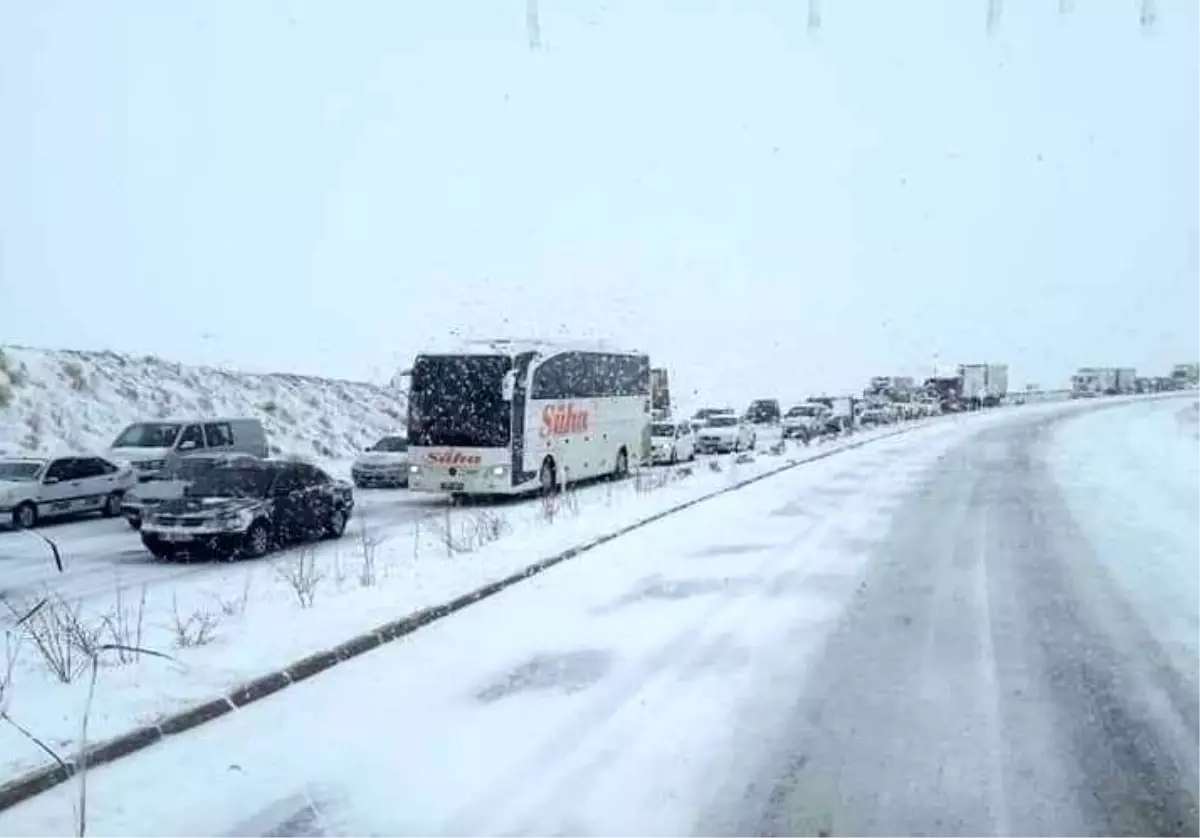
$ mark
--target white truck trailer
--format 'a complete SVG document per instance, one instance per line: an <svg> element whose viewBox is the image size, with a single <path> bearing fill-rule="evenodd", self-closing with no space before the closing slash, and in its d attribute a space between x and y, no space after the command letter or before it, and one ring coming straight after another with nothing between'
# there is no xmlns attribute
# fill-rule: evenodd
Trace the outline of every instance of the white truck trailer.
<svg viewBox="0 0 1200 838"><path fill-rule="evenodd" d="M972 409L997 406L1008 394L1008 366L1003 364L984 364L964 364L959 367L959 375L962 381L962 400Z"/></svg>

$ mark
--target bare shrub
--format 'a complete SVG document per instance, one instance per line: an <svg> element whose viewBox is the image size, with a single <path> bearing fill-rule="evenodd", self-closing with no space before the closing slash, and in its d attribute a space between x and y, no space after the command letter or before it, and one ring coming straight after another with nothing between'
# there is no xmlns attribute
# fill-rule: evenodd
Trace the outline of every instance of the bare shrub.
<svg viewBox="0 0 1200 838"><path fill-rule="evenodd" d="M754 455L744 451L736 456L735 461L738 464L751 464L756 461Z"/></svg>
<svg viewBox="0 0 1200 838"><path fill-rule="evenodd" d="M671 471L664 469L641 469L636 473L634 484L636 493L649 493L665 487L671 479Z"/></svg>
<svg viewBox="0 0 1200 838"><path fill-rule="evenodd" d="M780 456L786 451L786 441L782 440L769 447L769 453L774 456Z"/></svg>
<svg viewBox="0 0 1200 838"><path fill-rule="evenodd" d="M333 579L336 591L340 593L349 574L345 566L342 561L340 550L335 550L333 557Z"/></svg>
<svg viewBox="0 0 1200 838"><path fill-rule="evenodd" d="M172 595L172 621L171 626L174 636L174 643L177 648L188 648L206 645L214 639L216 627L219 623L219 619L216 614L205 609L194 609L191 614L184 617L180 613L175 595Z"/></svg>
<svg viewBox="0 0 1200 838"><path fill-rule="evenodd" d="M378 579L376 553L383 540L378 534L369 528L366 519L360 518L358 541L362 561L360 566L358 580L361 587L374 587L377 583Z"/></svg>
<svg viewBox="0 0 1200 838"><path fill-rule="evenodd" d="M19 655L21 640L21 636L12 630L6 629L3 634L3 660L0 660L0 714L6 709L8 698L11 694L11 685L16 662Z"/></svg>
<svg viewBox="0 0 1200 838"><path fill-rule="evenodd" d="M143 585L140 592L140 596L136 604L126 608L121 587L117 588L114 610L102 618L102 623L114 649L114 658L118 665L130 664L137 659L142 642L147 591L147 587Z"/></svg>
<svg viewBox="0 0 1200 838"><path fill-rule="evenodd" d="M5 605L13 616L21 618L19 623L25 635L33 644L46 668L62 683L70 683L85 670L100 644L100 638L105 626L104 621L89 622L83 615L81 601L69 602L57 594L45 598L31 607L26 603L14 603L5 599Z"/></svg>
<svg viewBox="0 0 1200 838"><path fill-rule="evenodd" d="M237 596L230 598L226 598L216 595L217 604L222 614L227 617L238 617L243 616L247 608L250 592L252 575L248 570L244 578L243 591Z"/></svg>
<svg viewBox="0 0 1200 838"><path fill-rule="evenodd" d="M506 518L498 512L491 510L483 510L472 516L476 547L481 547L498 540L510 531L510 525Z"/></svg>
<svg viewBox="0 0 1200 838"><path fill-rule="evenodd" d="M450 515L448 512L443 522L435 520L430 523L438 539L446 546L448 555L467 553L481 548L499 539L508 533L511 528L507 519L495 510L481 510L471 514Z"/></svg>
<svg viewBox="0 0 1200 838"><path fill-rule="evenodd" d="M440 520L430 517L430 526L435 536L446 548L447 557L451 557L456 554L467 552L471 549L471 542L462 515L454 515L452 505L447 505L444 517Z"/></svg>
<svg viewBox="0 0 1200 838"><path fill-rule="evenodd" d="M722 472L724 469L722 464L719 459L714 458L710 460L708 464L710 471L718 473Z"/></svg>
<svg viewBox="0 0 1200 838"><path fill-rule="evenodd" d="M14 397L12 388L6 378L0 378L0 409L7 408L12 404Z"/></svg>
<svg viewBox="0 0 1200 838"><path fill-rule="evenodd" d="M297 557L290 560L277 562L274 566L275 574L293 590L301 607L307 609L313 605L318 587L325 574L317 567L315 553L311 548L301 549Z"/></svg>
<svg viewBox="0 0 1200 838"><path fill-rule="evenodd" d="M681 480L693 476L694 472L693 468L689 466L681 466L674 470L673 475L676 480Z"/></svg>

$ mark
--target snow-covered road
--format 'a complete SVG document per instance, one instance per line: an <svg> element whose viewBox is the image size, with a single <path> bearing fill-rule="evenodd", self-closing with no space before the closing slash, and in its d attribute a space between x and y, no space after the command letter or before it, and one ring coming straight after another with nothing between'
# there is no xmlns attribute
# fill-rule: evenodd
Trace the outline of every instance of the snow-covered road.
<svg viewBox="0 0 1200 838"><path fill-rule="evenodd" d="M35 597L50 589L68 599L111 597L116 588L135 589L140 586L203 581L206 577L235 575L238 569L222 561L188 562L160 562L153 559L123 519L91 519L57 522L43 526L39 531L56 542L64 559L64 573L58 573L49 547L33 533L0 529L0 596ZM385 538L391 530L409 525L443 503L440 497L382 490L357 490L358 517L370 519Z"/></svg>
<svg viewBox="0 0 1200 838"><path fill-rule="evenodd" d="M1192 401L1175 399L1098 410L1069 406L925 428L804 466L664 518L418 632L229 716L89 774L89 834L299 834L1042 833L1196 833L1197 719L1195 672L1179 665L1179 638L1195 640L1197 486L1191 476L1155 478L1152 505L1140 504L1135 527L1154 547L1154 585L1118 571L1141 557L1105 547L1130 522L1104 512L1113 478L1125 494L1135 471L1113 467L1095 486L1068 475L1093 474L1096 449L1122 463L1135 440L1160 439L1164 469L1196 442L1176 415ZM70 783L0 814L0 835L70 833L77 785ZM1186 587L1154 613L1143 608L1148 591ZM1108 444L1088 447L1102 422ZM1153 516L1154 505L1168 502L1171 515Z"/></svg>
<svg viewBox="0 0 1200 838"><path fill-rule="evenodd" d="M36 599L51 591L68 600L111 600L116 590L137 591L141 586L160 587L166 584L186 587L239 577L245 567L218 560L186 562L163 562L155 560L142 545L139 536L121 519L91 518L44 523L38 531L56 543L64 560L64 572L58 573L50 547L35 534L0 527L0 596L19 600ZM445 508L448 499L443 496L382 489L355 489L356 509L354 523L368 521L375 537L384 541L410 537L413 525ZM760 432L760 451L779 440L778 430L764 429ZM508 509L537 502L527 499L513 498L498 501L499 507ZM593 483L579 486L580 493L593 496L604 488ZM712 459L730 464L732 455L698 457L698 466ZM336 545L318 545L322 559L332 555Z"/></svg>

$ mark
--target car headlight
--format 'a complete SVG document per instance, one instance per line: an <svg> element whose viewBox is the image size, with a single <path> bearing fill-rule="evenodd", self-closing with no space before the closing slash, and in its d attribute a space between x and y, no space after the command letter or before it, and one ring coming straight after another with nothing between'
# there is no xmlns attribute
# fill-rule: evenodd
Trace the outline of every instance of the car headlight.
<svg viewBox="0 0 1200 838"><path fill-rule="evenodd" d="M408 465L408 470L410 474L419 474L421 469L419 465L415 464Z"/></svg>
<svg viewBox="0 0 1200 838"><path fill-rule="evenodd" d="M493 466L490 472L492 476L500 477L504 475L506 471L505 466L501 465Z"/></svg>
<svg viewBox="0 0 1200 838"><path fill-rule="evenodd" d="M239 510L218 514L215 519L216 525L224 527L232 527L243 528L249 526L250 522L251 514L248 510Z"/></svg>

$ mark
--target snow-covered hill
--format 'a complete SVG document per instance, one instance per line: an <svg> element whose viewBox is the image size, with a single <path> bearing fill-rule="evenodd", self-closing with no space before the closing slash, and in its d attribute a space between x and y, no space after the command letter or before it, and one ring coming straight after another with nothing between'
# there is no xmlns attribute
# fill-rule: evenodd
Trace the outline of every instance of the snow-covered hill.
<svg viewBox="0 0 1200 838"><path fill-rule="evenodd" d="M19 452L71 449L100 450L107 447L122 428L130 422L167 417L212 416L247 416L261 418L267 430L273 453L318 458L342 458L352 456L381 436L401 429L405 414L404 396L397 391L367 383L285 374L251 374L222 369L181 365L150 356L137 357L115 353L38 349L0 346L0 451Z"/></svg>

